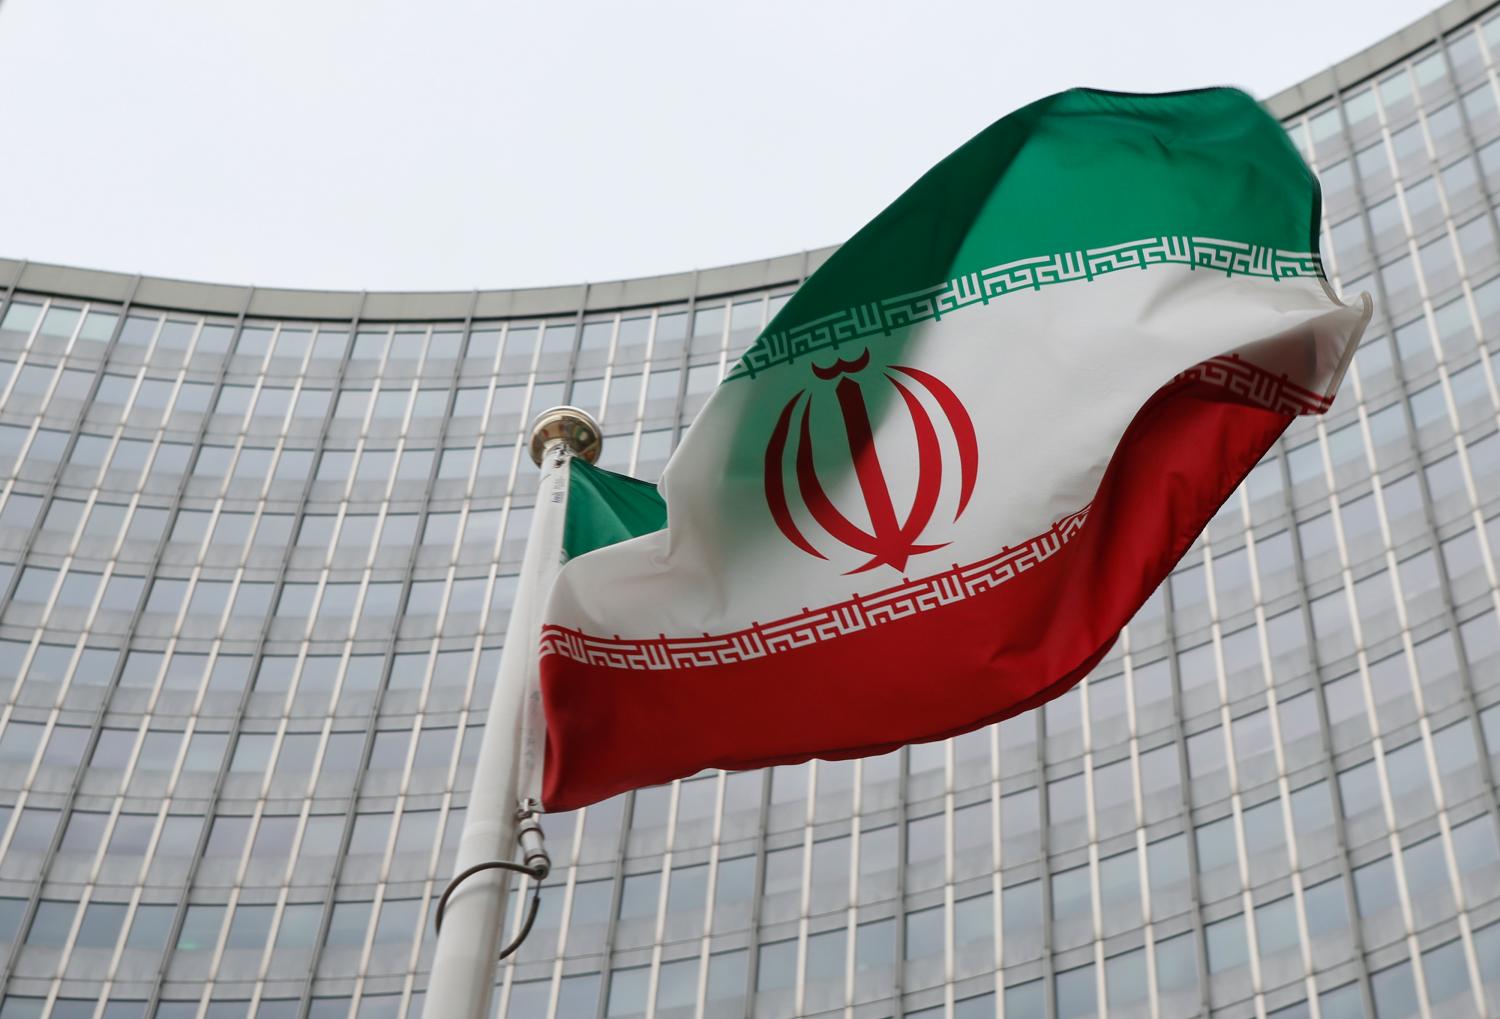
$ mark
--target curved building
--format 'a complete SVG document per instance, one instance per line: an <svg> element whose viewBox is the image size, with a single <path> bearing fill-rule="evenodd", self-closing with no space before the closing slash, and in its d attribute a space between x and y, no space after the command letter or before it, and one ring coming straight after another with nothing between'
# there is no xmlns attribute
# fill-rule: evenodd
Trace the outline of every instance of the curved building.
<svg viewBox="0 0 1500 1019"><path fill-rule="evenodd" d="M848 1017L1432 1017L1500 1015L1500 844L1495 777L1500 751L1500 255L1500 12L1461 0L1270 101L1324 181L1329 264L1341 288L1375 292L1378 314L1332 412L1295 423L1086 683L1044 709L962 738L864 761L701 776L546 820L554 863L538 926L515 959L498 968L497 1017ZM433 948L429 916L450 872L536 482L522 443L530 414L565 400L595 410L605 426L604 466L652 477L728 366L826 251L680 275L541 290L359 294L224 287L3 260L0 287L0 1019L392 1019L419 1015Z"/></svg>

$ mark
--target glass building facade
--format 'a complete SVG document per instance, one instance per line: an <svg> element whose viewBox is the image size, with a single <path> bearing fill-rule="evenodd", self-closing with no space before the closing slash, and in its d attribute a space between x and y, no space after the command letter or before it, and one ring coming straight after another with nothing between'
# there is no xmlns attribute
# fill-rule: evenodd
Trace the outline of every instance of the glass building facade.
<svg viewBox="0 0 1500 1019"><path fill-rule="evenodd" d="M1294 424L1085 684L1041 710L964 737L863 761L696 777L546 819L554 867L532 937L497 973L496 1015L518 1019L594 1017L1234 1017L1399 1019L1500 1014L1500 847L1495 776L1500 756L1500 101L1500 14L1461 0L1269 102L1325 183L1325 251L1338 286L1376 294L1377 315L1332 412ZM530 414L563 401L596 411L606 434L603 465L653 478L716 382L826 251L668 277L542 290L431 294L321 293L204 285L0 260L0 1019L395 1019L419 1015L433 948L430 917L452 864L536 483L523 443Z"/></svg>

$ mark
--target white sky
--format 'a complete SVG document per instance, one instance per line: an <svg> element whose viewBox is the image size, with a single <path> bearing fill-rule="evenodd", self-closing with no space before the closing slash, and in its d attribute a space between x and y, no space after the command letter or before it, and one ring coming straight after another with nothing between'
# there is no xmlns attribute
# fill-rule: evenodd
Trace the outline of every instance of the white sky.
<svg viewBox="0 0 1500 1019"><path fill-rule="evenodd" d="M758 0L754 3L435 0L0 0L0 256L230 283L351 289L511 287L640 276L765 257L843 241L934 162L996 118L1035 98L1074 84L1147 91L1231 83L1264 98L1402 27L1435 6L1434 0L1152 0L1123 3Z"/></svg>

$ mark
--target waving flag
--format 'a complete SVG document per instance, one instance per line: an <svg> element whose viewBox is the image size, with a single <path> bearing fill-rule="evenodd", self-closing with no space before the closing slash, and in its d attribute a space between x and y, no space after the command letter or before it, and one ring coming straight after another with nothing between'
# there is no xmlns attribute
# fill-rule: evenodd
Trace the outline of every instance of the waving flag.
<svg viewBox="0 0 1500 1019"><path fill-rule="evenodd" d="M547 728L543 802L564 810L712 767L731 769L881 753L906 743L949 737L1024 711L1066 691L1095 665L1221 505L1296 415L1325 412L1371 311L1367 296L1346 306L1328 289L1318 256L1318 184L1276 122L1240 91L1216 89L1146 97L1077 90L1046 98L999 121L939 164L843 246L792 298L721 384L667 466L659 491L574 462L563 567L544 610L539 665Z"/></svg>

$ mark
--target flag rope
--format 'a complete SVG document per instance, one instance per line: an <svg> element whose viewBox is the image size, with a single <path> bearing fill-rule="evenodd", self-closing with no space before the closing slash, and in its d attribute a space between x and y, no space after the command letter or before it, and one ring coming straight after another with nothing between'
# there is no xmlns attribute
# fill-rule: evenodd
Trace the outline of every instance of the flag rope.
<svg viewBox="0 0 1500 1019"><path fill-rule="evenodd" d="M526 917L519 932L506 947L499 952L497 961L501 961L513 954L524 942L532 929L539 911L542 882L549 876L551 861L544 847L539 820L540 806L533 800L524 800L516 813L518 823L517 840L523 850L525 862L517 864L511 861L493 860L478 863L467 868L449 881L437 902L434 920L435 933L440 935L447 904L450 897L460 884L473 875L490 870L505 870L532 878L532 893Z"/></svg>

